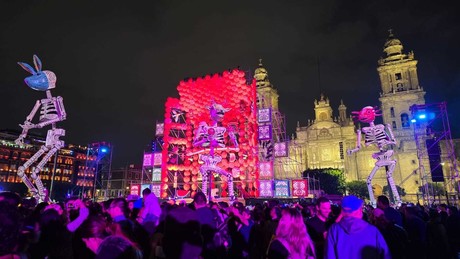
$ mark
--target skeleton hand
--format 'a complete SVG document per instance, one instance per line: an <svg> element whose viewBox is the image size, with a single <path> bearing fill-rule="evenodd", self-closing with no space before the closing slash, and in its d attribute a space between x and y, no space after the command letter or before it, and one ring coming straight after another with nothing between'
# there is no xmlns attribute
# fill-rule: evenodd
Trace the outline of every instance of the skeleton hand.
<svg viewBox="0 0 460 259"><path fill-rule="evenodd" d="M348 149L347 151L347 155L351 155L355 152L359 150L356 148L354 149Z"/></svg>
<svg viewBox="0 0 460 259"><path fill-rule="evenodd" d="M25 138L24 134L21 134L15 141L16 144L20 146L23 146L24 144L24 136Z"/></svg>
<svg viewBox="0 0 460 259"><path fill-rule="evenodd" d="M35 127L35 124L31 123L31 122L26 120L25 122L24 120L24 124L19 124L20 127L24 129L23 130L27 131L28 130Z"/></svg>

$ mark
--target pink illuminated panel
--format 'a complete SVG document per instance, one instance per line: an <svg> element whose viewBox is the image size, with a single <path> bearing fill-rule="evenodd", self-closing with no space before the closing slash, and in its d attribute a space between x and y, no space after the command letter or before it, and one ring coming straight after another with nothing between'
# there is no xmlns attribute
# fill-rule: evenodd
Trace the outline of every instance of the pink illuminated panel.
<svg viewBox="0 0 460 259"><path fill-rule="evenodd" d="M273 163L269 161L270 162L260 162L259 165L259 177L262 179L269 179L273 178Z"/></svg>
<svg viewBox="0 0 460 259"><path fill-rule="evenodd" d="M301 180L292 180L292 195L295 196L300 197L304 197L308 195L308 181L304 179L299 179Z"/></svg>
<svg viewBox="0 0 460 259"><path fill-rule="evenodd" d="M161 184L153 184L152 187L152 193L153 193L158 197L160 197L161 191Z"/></svg>
<svg viewBox="0 0 460 259"><path fill-rule="evenodd" d="M273 185L271 180L260 180L260 187L259 189L261 198L262 197L273 197Z"/></svg>
<svg viewBox="0 0 460 259"><path fill-rule="evenodd" d="M286 142L277 142L279 143L275 143L274 146L275 157L287 157L288 155L288 146Z"/></svg>
<svg viewBox="0 0 460 259"><path fill-rule="evenodd" d="M158 136L162 136L164 133L164 123L157 123L156 126L156 131L155 135Z"/></svg>
<svg viewBox="0 0 460 259"><path fill-rule="evenodd" d="M162 153L154 153L153 164L155 166L161 166L162 164Z"/></svg>
<svg viewBox="0 0 460 259"><path fill-rule="evenodd" d="M269 108L258 109L258 122L261 123L270 123L271 121L271 109Z"/></svg>
<svg viewBox="0 0 460 259"><path fill-rule="evenodd" d="M271 140L272 134L272 129L271 125L262 125L264 126L259 126L259 140Z"/></svg>
<svg viewBox="0 0 460 259"><path fill-rule="evenodd" d="M153 166L153 154L151 153L145 153L143 159L143 166L145 167L149 167Z"/></svg>

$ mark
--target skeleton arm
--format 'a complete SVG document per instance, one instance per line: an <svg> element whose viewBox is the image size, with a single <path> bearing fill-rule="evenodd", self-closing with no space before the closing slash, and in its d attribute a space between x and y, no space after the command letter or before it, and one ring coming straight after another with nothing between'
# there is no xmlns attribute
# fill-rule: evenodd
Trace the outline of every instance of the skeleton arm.
<svg viewBox="0 0 460 259"><path fill-rule="evenodd" d="M39 108L40 108L41 104L39 100L37 100L32 110L28 116L27 116L25 122L24 120L24 124L20 124L20 127L23 129L21 134L20 135L15 141L16 144L21 145L23 144L23 140L27 135L29 129L35 128L38 126L31 122Z"/></svg>
<svg viewBox="0 0 460 259"><path fill-rule="evenodd" d="M239 146L238 141L233 131L234 130L229 130L228 134L229 136L230 141L231 141L235 148L238 148Z"/></svg>
<svg viewBox="0 0 460 259"><path fill-rule="evenodd" d="M392 144L394 145L398 144L396 142L396 140L392 131L390 124L386 124L386 127L388 131L389 137L388 144Z"/></svg>
<svg viewBox="0 0 460 259"><path fill-rule="evenodd" d="M357 143L355 148L353 149L349 149L347 150L347 154L350 155L360 150L361 146L361 131L359 128L357 131Z"/></svg>

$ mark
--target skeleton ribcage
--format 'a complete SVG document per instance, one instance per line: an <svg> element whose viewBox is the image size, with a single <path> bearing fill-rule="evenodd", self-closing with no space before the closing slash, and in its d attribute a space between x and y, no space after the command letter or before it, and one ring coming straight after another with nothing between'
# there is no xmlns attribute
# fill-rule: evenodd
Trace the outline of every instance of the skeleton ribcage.
<svg viewBox="0 0 460 259"><path fill-rule="evenodd" d="M386 144L389 139L388 135L386 133L383 129L378 128L374 128L373 130L366 132L365 133L365 140L366 146L369 146L371 144L375 144L380 148L381 148L386 145Z"/></svg>
<svg viewBox="0 0 460 259"><path fill-rule="evenodd" d="M58 114L54 100L49 102L44 102L42 105L40 113L40 119L39 117L40 122L41 122L53 119L58 117Z"/></svg>

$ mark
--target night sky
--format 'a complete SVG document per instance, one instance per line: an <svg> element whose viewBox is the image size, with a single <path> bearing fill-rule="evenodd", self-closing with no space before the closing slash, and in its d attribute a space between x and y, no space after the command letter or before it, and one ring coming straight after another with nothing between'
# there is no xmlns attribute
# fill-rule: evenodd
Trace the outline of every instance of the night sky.
<svg viewBox="0 0 460 259"><path fill-rule="evenodd" d="M350 113L366 105L378 105L380 86L376 68L378 59L384 54L382 50L390 28L403 43L405 52L413 50L418 61L418 72L421 86L427 91L426 103L447 101L451 125L454 137L460 137L460 104L458 90L460 83L460 20L455 1L296 1L288 0L270 1L170 1L95 1L1 0L0 5L0 105L1 114L0 129L20 129L18 124L23 122L37 99L44 98L45 94L28 88L22 80L29 74L15 63L21 61L31 64L33 53L41 58L45 70L52 70L58 77L57 86L52 93L63 97L68 117L61 125L67 132L64 141L83 145L98 141L108 141L114 145L113 165L141 164L143 151L154 137L155 122L163 119L166 97L178 97L176 87L183 78L197 77L238 67L253 72L261 58L271 81L280 94L280 110L286 114L289 135L294 132L297 120L304 126L308 119L314 119L313 103L323 91L330 100L335 113L342 98ZM46 134L46 129L33 132Z"/></svg>

